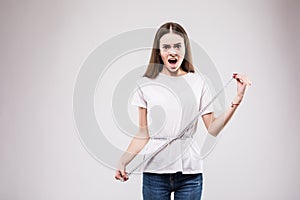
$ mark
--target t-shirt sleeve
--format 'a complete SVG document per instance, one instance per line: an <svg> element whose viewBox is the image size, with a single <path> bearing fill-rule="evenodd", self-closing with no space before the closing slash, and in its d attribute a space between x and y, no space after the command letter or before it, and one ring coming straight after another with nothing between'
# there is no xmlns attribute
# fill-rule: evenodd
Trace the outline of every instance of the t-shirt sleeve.
<svg viewBox="0 0 300 200"><path fill-rule="evenodd" d="M200 102L200 106L199 110L201 111L203 110L202 114L200 115L203 115L214 112L213 105L214 104L212 104L207 107L207 106L210 102L212 100L212 96L207 83L204 81L201 95ZM205 108L206 107L208 108Z"/></svg>
<svg viewBox="0 0 300 200"><path fill-rule="evenodd" d="M142 90L140 86L138 85L137 85L133 92L133 94L130 101L130 104L136 106L140 107L147 108L147 103L144 97L143 91Z"/></svg>

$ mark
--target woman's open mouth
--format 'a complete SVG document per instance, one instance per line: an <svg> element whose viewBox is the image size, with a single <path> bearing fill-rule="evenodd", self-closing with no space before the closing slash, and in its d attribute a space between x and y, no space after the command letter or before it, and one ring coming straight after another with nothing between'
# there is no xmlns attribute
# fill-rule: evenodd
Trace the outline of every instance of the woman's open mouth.
<svg viewBox="0 0 300 200"><path fill-rule="evenodd" d="M175 58L171 58L169 59L168 60L169 64L174 65L177 63L177 59Z"/></svg>

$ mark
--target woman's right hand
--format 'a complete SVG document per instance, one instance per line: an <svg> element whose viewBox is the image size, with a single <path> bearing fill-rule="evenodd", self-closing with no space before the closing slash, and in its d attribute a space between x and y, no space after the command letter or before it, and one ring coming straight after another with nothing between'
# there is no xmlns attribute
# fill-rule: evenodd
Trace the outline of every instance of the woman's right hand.
<svg viewBox="0 0 300 200"><path fill-rule="evenodd" d="M116 169L115 179L118 180L123 181L121 182L126 181L129 179L129 178L126 172L126 167L124 165L120 164L119 165L117 171Z"/></svg>

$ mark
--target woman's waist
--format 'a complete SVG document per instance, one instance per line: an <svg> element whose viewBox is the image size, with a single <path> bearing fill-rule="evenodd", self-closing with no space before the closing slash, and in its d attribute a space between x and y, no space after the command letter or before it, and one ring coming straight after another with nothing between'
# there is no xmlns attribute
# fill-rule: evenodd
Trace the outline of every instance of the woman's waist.
<svg viewBox="0 0 300 200"><path fill-rule="evenodd" d="M182 140L187 139L191 139L195 136L188 134L190 135L175 136L151 136L150 139L155 140Z"/></svg>

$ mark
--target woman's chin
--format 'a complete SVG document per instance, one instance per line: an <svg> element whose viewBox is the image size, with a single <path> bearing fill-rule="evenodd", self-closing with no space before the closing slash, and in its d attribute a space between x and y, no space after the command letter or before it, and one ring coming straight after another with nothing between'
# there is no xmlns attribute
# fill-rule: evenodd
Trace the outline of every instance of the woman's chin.
<svg viewBox="0 0 300 200"><path fill-rule="evenodd" d="M174 65L168 65L167 67L169 71L174 72L175 72L180 68L178 66Z"/></svg>

